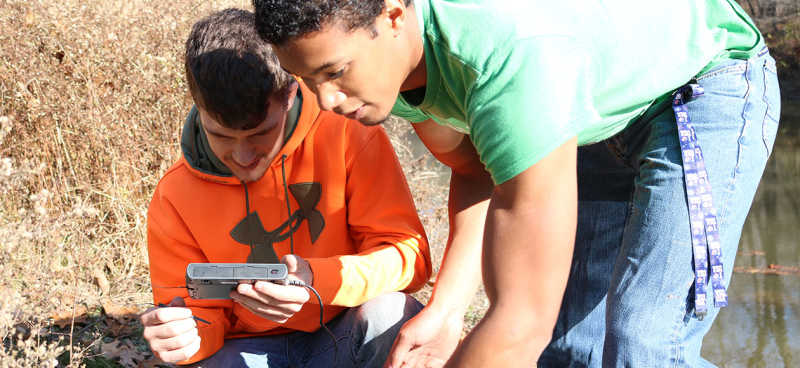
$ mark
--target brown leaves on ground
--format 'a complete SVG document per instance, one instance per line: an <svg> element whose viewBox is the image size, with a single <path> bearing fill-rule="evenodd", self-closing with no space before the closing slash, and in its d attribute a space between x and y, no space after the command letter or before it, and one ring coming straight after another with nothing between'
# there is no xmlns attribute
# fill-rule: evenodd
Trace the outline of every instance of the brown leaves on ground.
<svg viewBox="0 0 800 368"><path fill-rule="evenodd" d="M49 316L55 325L62 329L66 328L74 324L85 324L89 320L88 309L84 306L76 306L75 308L69 309L58 310L54 312Z"/></svg>
<svg viewBox="0 0 800 368"><path fill-rule="evenodd" d="M139 315L141 311L136 307L120 305L116 305L110 302L103 302L103 309L105 312L105 322L109 329L110 335L117 337L130 336L137 332L140 328Z"/></svg>
<svg viewBox="0 0 800 368"><path fill-rule="evenodd" d="M167 366L171 366L148 352L142 352L129 340L115 340L101 345L101 352L104 357L117 361L124 367L137 368L153 368Z"/></svg>
<svg viewBox="0 0 800 368"><path fill-rule="evenodd" d="M141 307L119 304L109 300L104 300L99 307L94 309L81 305L71 307L67 306L49 315L54 325L68 333L70 330L74 334L73 339L78 340L91 334L92 331L102 331L102 339L98 345L98 353L103 357L114 361L127 368L148 368L170 366L154 356L141 336L141 325L138 317L143 311Z"/></svg>
<svg viewBox="0 0 800 368"><path fill-rule="evenodd" d="M791 275L800 276L800 267L779 265L777 264L770 264L766 267L748 267L740 266L734 267L734 272L739 273L761 274L778 275L784 276L787 275Z"/></svg>
<svg viewBox="0 0 800 368"><path fill-rule="evenodd" d="M75 324L79 329L90 323L96 324L102 321L107 328L111 337L122 337L131 336L138 332L140 328L139 315L142 309L134 306L116 304L111 301L105 301L101 305L102 309L100 314L96 316L92 316L89 309L85 306L80 305L73 308L61 309L54 312L49 317L57 327L64 329Z"/></svg>

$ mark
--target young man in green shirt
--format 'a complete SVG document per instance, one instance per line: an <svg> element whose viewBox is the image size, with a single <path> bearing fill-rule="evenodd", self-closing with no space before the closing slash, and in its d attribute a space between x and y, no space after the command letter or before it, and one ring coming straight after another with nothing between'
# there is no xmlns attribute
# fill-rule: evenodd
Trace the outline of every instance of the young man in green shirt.
<svg viewBox="0 0 800 368"><path fill-rule="evenodd" d="M275 45L282 67L300 77L317 92L320 106L368 124L380 124L391 112L411 121L421 140L438 159L452 168L450 196L451 235L431 303L403 328L390 356L389 366L441 365L487 367L529 366L535 362L545 366L694 366L706 363L699 355L701 343L720 307L728 303L724 287L729 281L740 232L775 136L780 106L774 62L767 52L761 35L734 0L680 1L514 1L374 0L326 1L254 0L260 36ZM463 313L480 279L476 270L482 266L483 280L491 305L485 317L456 348Z"/></svg>

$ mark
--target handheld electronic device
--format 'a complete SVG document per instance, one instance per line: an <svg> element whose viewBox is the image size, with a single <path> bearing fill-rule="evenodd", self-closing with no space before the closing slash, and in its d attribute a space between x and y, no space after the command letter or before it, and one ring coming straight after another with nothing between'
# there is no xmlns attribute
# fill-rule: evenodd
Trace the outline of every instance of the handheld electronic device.
<svg viewBox="0 0 800 368"><path fill-rule="evenodd" d="M272 281L278 281L286 279L288 272L286 264L240 263L192 263L187 266L186 273L186 285L190 297L194 299L230 299L229 293L240 283L252 283L259 280Z"/></svg>

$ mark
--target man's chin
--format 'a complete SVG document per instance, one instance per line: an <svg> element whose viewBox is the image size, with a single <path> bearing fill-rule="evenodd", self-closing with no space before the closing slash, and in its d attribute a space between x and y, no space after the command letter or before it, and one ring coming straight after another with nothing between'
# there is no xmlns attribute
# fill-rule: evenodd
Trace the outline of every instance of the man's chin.
<svg viewBox="0 0 800 368"><path fill-rule="evenodd" d="M266 170L265 169L259 173L254 171L246 172L234 172L233 175L239 180L246 183L254 182L259 180L265 174Z"/></svg>
<svg viewBox="0 0 800 368"><path fill-rule="evenodd" d="M359 120L359 121L362 125L369 126L379 125L382 124L388 120L390 116L386 115L381 118L376 119L372 119L366 118Z"/></svg>

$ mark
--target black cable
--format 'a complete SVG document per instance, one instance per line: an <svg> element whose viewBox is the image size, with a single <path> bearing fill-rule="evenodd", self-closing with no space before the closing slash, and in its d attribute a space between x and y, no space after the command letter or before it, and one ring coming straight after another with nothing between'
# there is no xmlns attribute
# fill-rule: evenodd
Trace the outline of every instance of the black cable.
<svg viewBox="0 0 800 368"><path fill-rule="evenodd" d="M324 323L324 316L323 318L324 309L321 297L319 293L311 286L307 284L300 280L291 279L293 280L287 280L287 285L297 286L304 287L312 291L318 300L320 308L320 315L319 324L331 338L334 344L334 363L338 362L338 344L335 336L330 330Z"/></svg>
<svg viewBox="0 0 800 368"><path fill-rule="evenodd" d="M338 344L335 336L325 324L324 321L324 308L320 294L311 286L300 280L287 280L287 285L304 287L312 291L318 301L320 308L320 314L319 323L321 327L331 338L334 344L334 362L338 362ZM287 209L288 218L291 222L291 208L285 170L285 161L288 155L284 154L281 157L281 161L282 181ZM294 254L293 234L290 221L289 226L290 250L290 254ZM242 183L245 189L246 203L246 211L249 216L249 202L247 186L243 181Z"/></svg>
<svg viewBox="0 0 800 368"><path fill-rule="evenodd" d="M285 168L285 160L288 156L284 153L281 158L282 181L287 209L289 229L290 243L290 254L294 254L293 243L293 230L291 225L292 215L291 211L289 195L288 190L286 179Z"/></svg>

